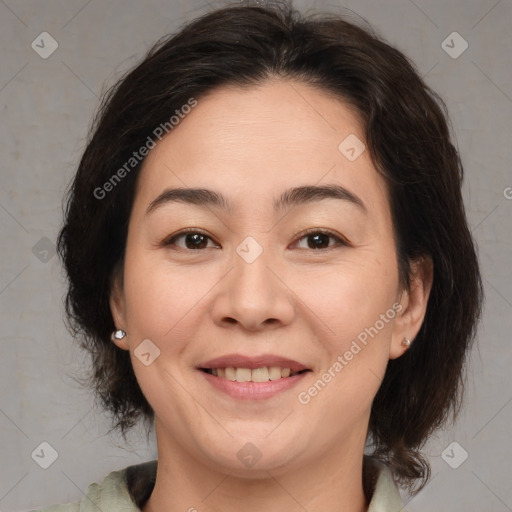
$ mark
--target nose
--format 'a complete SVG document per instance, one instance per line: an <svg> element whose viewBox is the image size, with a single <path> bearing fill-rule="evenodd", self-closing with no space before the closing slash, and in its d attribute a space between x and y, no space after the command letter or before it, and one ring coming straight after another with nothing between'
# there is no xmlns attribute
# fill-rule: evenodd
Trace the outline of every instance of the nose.
<svg viewBox="0 0 512 512"><path fill-rule="evenodd" d="M212 317L215 324L222 327L231 327L238 326L248 331L269 330L292 323L295 313L295 309L292 291L286 285L285 281L279 275L275 261L271 261L264 251L255 261L248 263L236 253L232 259L233 268L219 284L218 290L211 311Z"/></svg>

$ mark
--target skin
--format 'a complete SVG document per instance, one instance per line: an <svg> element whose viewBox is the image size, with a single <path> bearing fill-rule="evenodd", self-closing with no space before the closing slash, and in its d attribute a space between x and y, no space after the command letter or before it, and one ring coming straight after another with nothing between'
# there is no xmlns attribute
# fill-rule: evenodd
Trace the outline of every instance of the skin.
<svg viewBox="0 0 512 512"><path fill-rule="evenodd" d="M143 511L167 510L236 511L243 505L244 512L289 510L363 512L368 506L362 487L362 462L372 401L379 387L389 359L400 357L406 349L401 340L415 337L423 321L432 279L431 267L424 262L412 262L412 288L401 290L386 185L372 164L367 150L351 162L337 148L350 133L364 141L364 133L356 113L340 100L315 87L277 78L245 90L224 86L199 99L191 113L149 153L142 167L130 220L124 268L111 293L111 309L116 325L128 335L114 343L130 353L138 383L154 410L159 464L155 488ZM266 400L238 400L215 390L196 367L201 362L234 352L252 356L271 353L297 360L311 369L298 385ZM401 309L306 406L296 396L314 384L350 346L358 334L374 324L395 302ZM366 211L348 201L328 198L274 212L271 204L283 191L296 186L339 184L361 199ZM148 207L166 188L199 187L221 192L231 203L231 213L218 207L169 202L146 214ZM187 249L185 236L174 240L175 246L162 243L185 228L196 228L207 236L203 249ZM260 256L249 265L235 249L249 235L264 249ZM133 353L144 339L151 339L161 354L147 367ZM251 468L243 466L236 453L249 442L257 447L262 458ZM336 238L320 237L321 249L303 232L315 228L332 230L345 244L338 243Z"/></svg>

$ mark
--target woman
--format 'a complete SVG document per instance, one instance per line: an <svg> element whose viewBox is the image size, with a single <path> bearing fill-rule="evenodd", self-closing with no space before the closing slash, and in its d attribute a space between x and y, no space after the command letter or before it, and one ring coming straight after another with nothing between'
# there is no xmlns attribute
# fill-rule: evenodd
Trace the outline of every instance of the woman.
<svg viewBox="0 0 512 512"><path fill-rule="evenodd" d="M67 309L73 327L93 357L93 389L123 435L140 419L156 432L159 459L109 474L101 485L93 484L80 504L57 505L43 510L191 510L276 510L397 511L402 507L396 482L416 493L429 479L429 465L419 451L432 432L458 411L462 392L462 372L480 311L482 283L461 197L462 166L450 137L443 103L423 82L405 56L368 32L336 16L308 18L280 4L266 7L235 6L214 11L157 44L106 96L71 189L59 247L69 278Z"/></svg>

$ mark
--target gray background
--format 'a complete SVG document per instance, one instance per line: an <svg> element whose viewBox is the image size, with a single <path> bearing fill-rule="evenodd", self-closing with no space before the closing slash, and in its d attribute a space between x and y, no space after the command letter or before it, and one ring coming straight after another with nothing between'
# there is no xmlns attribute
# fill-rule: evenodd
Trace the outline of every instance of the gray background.
<svg viewBox="0 0 512 512"><path fill-rule="evenodd" d="M108 418L93 407L93 397L78 386L72 377L86 367L88 360L72 343L62 321L63 276L53 247L61 221L61 198L77 164L101 91L140 59L152 42L199 14L224 3L198 1L149 0L144 2L85 0L0 0L0 106L1 110L0 143L1 150L0 231L2 246L0 265L0 511L19 511L59 502L79 500L90 482L102 480L109 471L156 457L155 445L146 446L140 431L134 431L129 445L107 434ZM471 361L465 406L457 424L439 433L425 448L433 467L431 483L415 498L404 495L408 511L470 511L503 512L512 509L510 458L512 451L510 437L512 389L511 383L512 275L510 271L512 195L511 153L512 89L512 0L392 0L384 2L361 0L336 2L295 2L295 6L338 12L342 6L354 20L361 14L388 40L411 57L426 80L447 102L466 172L464 191L470 225L478 243L487 298L485 313ZM58 49L45 60L30 45L45 30L58 42ZM455 59L443 49L442 42L456 30L470 46ZM49 442L59 456L47 470L40 467L44 457L30 456L42 442ZM452 53L461 51L463 40L447 38ZM464 449L469 456L461 465Z"/></svg>

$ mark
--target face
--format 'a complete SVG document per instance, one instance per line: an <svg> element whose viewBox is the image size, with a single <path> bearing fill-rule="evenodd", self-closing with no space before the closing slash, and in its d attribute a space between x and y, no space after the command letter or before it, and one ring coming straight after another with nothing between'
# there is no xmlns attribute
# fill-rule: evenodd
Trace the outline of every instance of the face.
<svg viewBox="0 0 512 512"><path fill-rule="evenodd" d="M209 466L241 474L250 470L242 456L261 456L257 470L297 469L327 454L364 446L371 405L390 358L399 357L405 350L400 343L404 336L413 338L415 326L407 319L409 295L401 292L389 204L384 181L373 166L367 151L357 144L365 139L356 113L338 99L308 85L286 81L270 81L246 90L225 86L198 100L197 106L147 155L141 172L130 219L123 275L112 293L111 306L116 326L128 332L126 338L115 343L129 352L142 391L153 408L159 442ZM201 193L183 189L205 189Z"/></svg>

